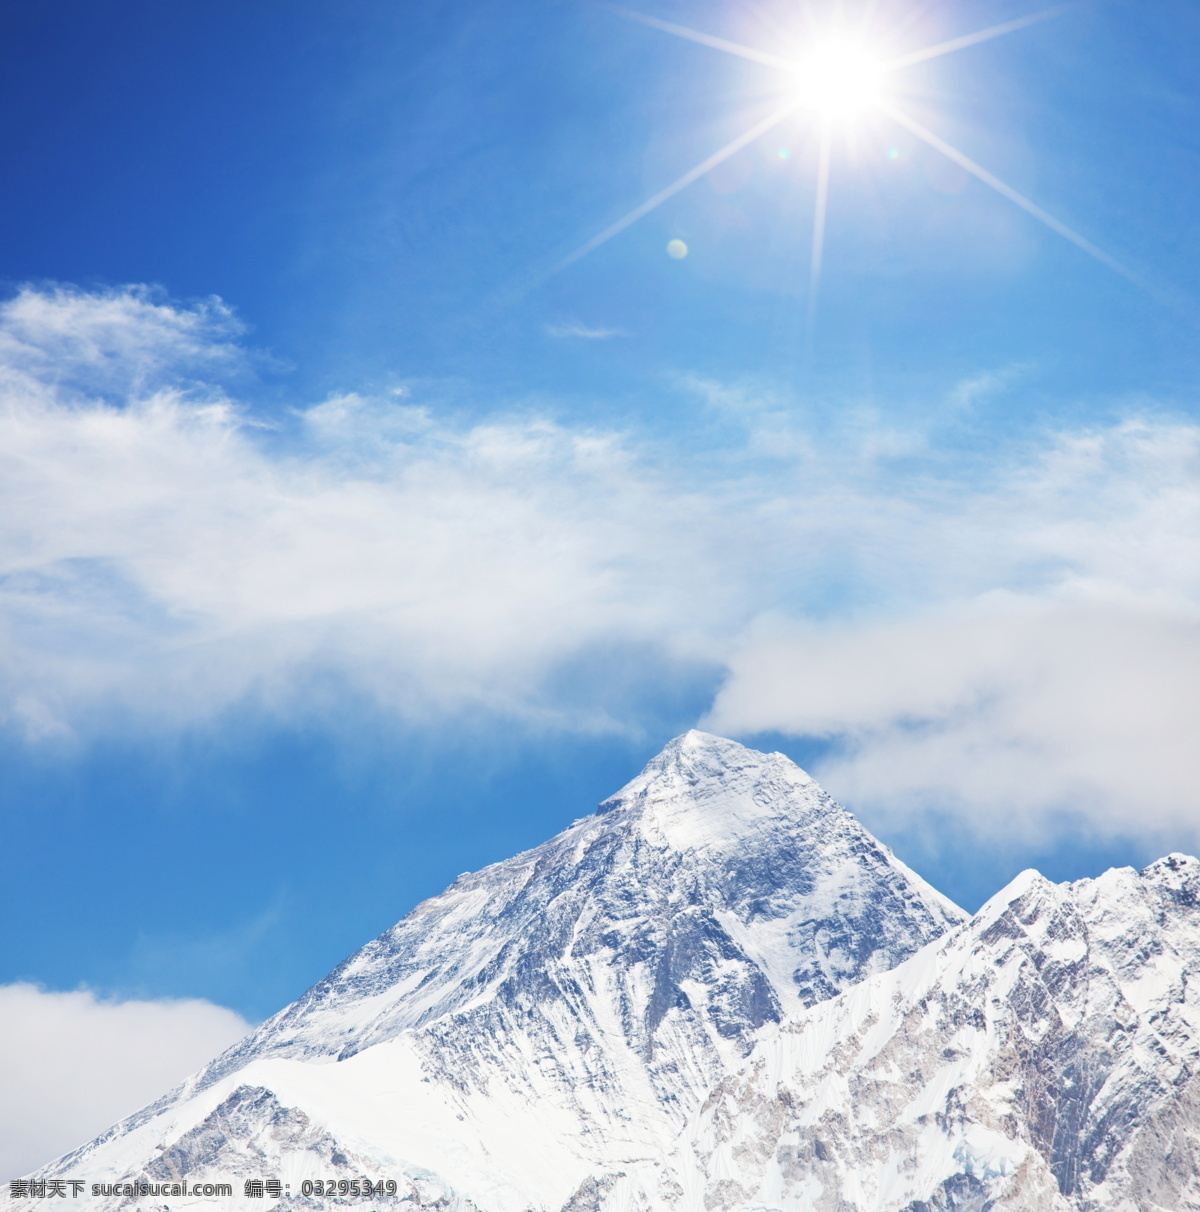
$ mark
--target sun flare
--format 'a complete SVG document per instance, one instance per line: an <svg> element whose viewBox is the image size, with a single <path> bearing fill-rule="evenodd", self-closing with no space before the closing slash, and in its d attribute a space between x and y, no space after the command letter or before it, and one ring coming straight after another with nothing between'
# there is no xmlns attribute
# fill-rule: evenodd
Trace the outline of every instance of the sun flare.
<svg viewBox="0 0 1200 1212"><path fill-rule="evenodd" d="M843 37L824 38L801 58L795 76L795 97L805 107L815 109L827 117L850 117L874 106L882 99L887 71L885 60L862 41Z"/></svg>
<svg viewBox="0 0 1200 1212"><path fill-rule="evenodd" d="M971 48L1060 15L1071 6L1062 4L899 54L883 55L862 35L828 32L792 55L745 45L651 15L610 5L619 15L676 37L759 64L784 76L778 107L562 259L556 268L563 269L609 240L787 120L807 113L809 125L818 131L806 331L811 343L823 257L834 144L869 116L897 125L1098 261L1140 286L1141 280L1118 261L931 130L906 110L902 90L898 96L889 85L905 69Z"/></svg>

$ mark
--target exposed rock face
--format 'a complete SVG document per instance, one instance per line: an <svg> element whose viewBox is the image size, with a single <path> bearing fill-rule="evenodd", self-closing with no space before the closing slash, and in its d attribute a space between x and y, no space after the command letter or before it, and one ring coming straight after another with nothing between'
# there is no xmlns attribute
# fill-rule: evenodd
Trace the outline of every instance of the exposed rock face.
<svg viewBox="0 0 1200 1212"><path fill-rule="evenodd" d="M1059 887L1027 872L970 920L913 874L790 761L694 731L673 742L624 790L540 848L455 881L183 1086L43 1172L105 1182L135 1176L210 1181L279 1177L287 1206L333 1206L328 1196L301 1196L304 1179L395 1178L395 1206L484 1212L763 1209L857 1212L1087 1212L1200 1208L1200 1088L1194 1079L1200 1030L1200 862L1180 856ZM211 1206L211 1200L170 1199L170 1207Z"/></svg>

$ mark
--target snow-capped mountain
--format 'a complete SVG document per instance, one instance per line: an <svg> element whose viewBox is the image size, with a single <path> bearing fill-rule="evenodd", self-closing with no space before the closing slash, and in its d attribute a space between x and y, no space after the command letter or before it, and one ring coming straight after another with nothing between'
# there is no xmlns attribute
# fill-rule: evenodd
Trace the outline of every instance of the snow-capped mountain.
<svg viewBox="0 0 1200 1212"><path fill-rule="evenodd" d="M693 731L669 744L628 786L543 846L455 881L174 1092L38 1174L159 1185L278 1178L289 1206L333 1206L327 1194L304 1195L306 1180L396 1179L395 1206L484 1212L754 1209L896 1212L1198 1208L1195 984L1200 952L1200 863L1174 855L1150 868L1057 887L1028 872L970 920L898 860L788 759ZM89 1205L211 1207L211 1198L107 1195Z"/></svg>
<svg viewBox="0 0 1200 1212"><path fill-rule="evenodd" d="M723 1207L938 1210L1044 1212L1200 1209L1200 860L1172 854L1142 871L1111 870L1101 877L1058 886L1029 870L986 904L971 922L892 970L777 1028L738 1074L722 1079L676 1152L674 1165L689 1170L694 1188L723 1190Z"/></svg>

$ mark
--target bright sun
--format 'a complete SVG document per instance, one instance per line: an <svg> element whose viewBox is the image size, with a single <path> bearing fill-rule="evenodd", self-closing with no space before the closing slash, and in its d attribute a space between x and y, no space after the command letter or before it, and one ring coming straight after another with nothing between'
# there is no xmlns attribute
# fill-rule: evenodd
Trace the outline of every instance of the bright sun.
<svg viewBox="0 0 1200 1212"><path fill-rule="evenodd" d="M746 45L642 13L611 6L625 17L664 32L761 65L782 74L783 90L779 105L725 145L593 237L559 262L560 269L583 257L797 113L807 111L821 138L816 140L815 189L808 298L807 339L811 340L822 262L833 145L839 135L851 133L836 127L855 125L870 112L894 124L943 155L1033 217L1111 269L1135 281L1139 280L1116 260L909 115L889 85L903 69L973 47L1063 13L1070 5L1057 4L1049 8L891 57L882 54L861 37L830 32L806 46L801 54L786 55Z"/></svg>
<svg viewBox="0 0 1200 1212"><path fill-rule="evenodd" d="M860 41L846 38L830 37L818 43L800 62L795 78L796 97L804 105L818 110L827 117L848 117L875 105L881 98L886 70L885 60Z"/></svg>

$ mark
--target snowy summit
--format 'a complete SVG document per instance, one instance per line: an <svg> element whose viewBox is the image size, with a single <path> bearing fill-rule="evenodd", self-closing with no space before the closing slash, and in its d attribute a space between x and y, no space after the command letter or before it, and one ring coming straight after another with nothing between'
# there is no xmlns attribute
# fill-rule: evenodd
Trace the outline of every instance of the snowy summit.
<svg viewBox="0 0 1200 1212"><path fill-rule="evenodd" d="M278 1179L284 1208L335 1206L314 1180L395 1180L395 1196L347 1205L475 1212L605 1212L775 1209L779 1212L1093 1212L1200 1208L1200 1089L1194 1078L1200 1045L1200 862L1174 854L1139 874L1126 869L1059 887L1027 872L970 918L920 879L788 759L693 730L669 744L632 782L543 846L461 878L367 945L250 1036L156 1103L38 1173L112 1186L141 1180L160 1194L103 1196L89 1207L212 1208L212 1198L164 1194L174 1185L232 1182L239 1207L245 1179Z"/></svg>

